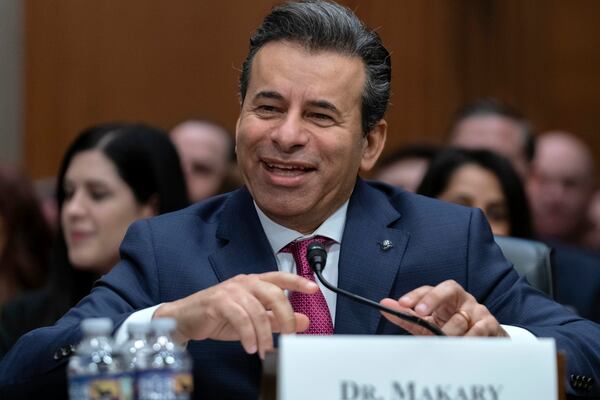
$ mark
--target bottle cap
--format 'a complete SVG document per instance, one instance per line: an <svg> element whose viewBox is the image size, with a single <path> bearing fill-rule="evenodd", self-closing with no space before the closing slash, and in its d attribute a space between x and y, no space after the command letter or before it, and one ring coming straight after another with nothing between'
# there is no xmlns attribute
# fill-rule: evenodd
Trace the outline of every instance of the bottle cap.
<svg viewBox="0 0 600 400"><path fill-rule="evenodd" d="M130 334L141 334L148 333L150 330L150 323L146 322L129 322L127 326L127 332Z"/></svg>
<svg viewBox="0 0 600 400"><path fill-rule="evenodd" d="M113 328L113 323L111 319L107 318L91 318L85 319L81 322L81 329L85 335L99 334L110 334Z"/></svg>

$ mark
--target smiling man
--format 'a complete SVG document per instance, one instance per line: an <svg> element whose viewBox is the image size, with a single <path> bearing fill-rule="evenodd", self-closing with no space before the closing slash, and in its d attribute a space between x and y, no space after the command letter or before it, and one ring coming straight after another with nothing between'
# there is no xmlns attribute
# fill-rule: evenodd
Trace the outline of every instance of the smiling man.
<svg viewBox="0 0 600 400"><path fill-rule="evenodd" d="M254 58L237 128L237 150L246 184L253 198L268 217L279 224L305 234L311 233L348 200L355 185L357 172L370 170L383 148L386 130L385 120L381 120L364 136L361 127L361 96L366 78L362 59L332 52L313 52L292 41L283 40L265 44Z"/></svg>
<svg viewBox="0 0 600 400"><path fill-rule="evenodd" d="M422 317L439 326L449 336L503 336L520 334L555 337L559 348L567 352L569 373L578 378L568 390L598 396L599 388L590 382L600 379L600 326L575 316L528 286L503 258L480 211L438 202L358 178L359 172L371 169L384 147L387 125L383 117L390 97L391 57L375 33L364 26L350 10L330 2L290 3L274 8L252 38L240 80L241 110L236 129L236 149L246 186L240 190L201 202L185 210L132 225L121 247L122 261L96 285L92 293L53 327L26 334L0 366L0 384L13 391L43 380L66 361L61 350L81 337L78 327L82 317L109 316L119 327L118 338L128 322L168 316L178 320L177 339L186 343L195 361L194 376L198 399L257 398L261 365L260 358L274 347L273 333L308 332L314 334L387 334L424 333L397 319L338 296L315 283L305 260L306 239L323 242L329 251L325 271L327 279L347 290Z"/></svg>

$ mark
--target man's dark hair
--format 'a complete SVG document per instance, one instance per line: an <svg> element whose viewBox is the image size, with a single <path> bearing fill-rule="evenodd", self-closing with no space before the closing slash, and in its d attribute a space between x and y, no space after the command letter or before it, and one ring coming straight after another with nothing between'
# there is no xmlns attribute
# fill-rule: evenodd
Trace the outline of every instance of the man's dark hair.
<svg viewBox="0 0 600 400"><path fill-rule="evenodd" d="M497 116L506 118L514 121L520 126L523 136L523 151L526 157L527 161L532 162L535 151L535 140L533 128L531 124L518 110L503 102L497 99L489 98L482 99L477 99L463 106L455 112L449 131L450 138L454 135L458 124L471 117L482 116Z"/></svg>
<svg viewBox="0 0 600 400"><path fill-rule="evenodd" d="M352 57L360 57L365 64L366 80L362 96L362 128L364 135L368 134L383 117L389 103L391 75L391 59L389 53L376 32L366 27L351 10L338 4L322 1L305 1L294 3L287 3L273 8L270 14L266 16L262 23L250 40L249 54L243 64L240 79L240 97L243 104L249 82L249 78L253 60L258 51L268 42L287 41L300 44L310 51L333 51Z"/></svg>

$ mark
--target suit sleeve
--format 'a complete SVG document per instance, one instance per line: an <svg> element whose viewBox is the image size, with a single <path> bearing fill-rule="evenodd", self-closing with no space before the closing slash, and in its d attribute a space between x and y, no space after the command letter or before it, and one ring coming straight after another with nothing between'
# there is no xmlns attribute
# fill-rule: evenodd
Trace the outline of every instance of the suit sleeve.
<svg viewBox="0 0 600 400"><path fill-rule="evenodd" d="M73 348L81 338L79 324L84 318L101 317L110 317L117 328L132 312L159 303L158 296L159 290L150 223L144 220L134 223L129 229L121 246L121 260L112 271L97 281L91 293L65 314L54 326L37 329L22 336L0 363L0 390L12 393L15 387L31 388L30 384L43 382L58 369L64 368Z"/></svg>
<svg viewBox="0 0 600 400"><path fill-rule="evenodd" d="M547 337L555 339L557 350L565 353L567 360L567 378L566 386L568 394L596 397L600 396L600 325L577 316L561 305L551 300L544 294L528 285L523 278L519 278L516 272L503 256L499 247L495 244L491 231L480 210L473 210L469 232L467 291L474 295L480 303L485 305L501 324L512 325L524 328L538 337Z"/></svg>

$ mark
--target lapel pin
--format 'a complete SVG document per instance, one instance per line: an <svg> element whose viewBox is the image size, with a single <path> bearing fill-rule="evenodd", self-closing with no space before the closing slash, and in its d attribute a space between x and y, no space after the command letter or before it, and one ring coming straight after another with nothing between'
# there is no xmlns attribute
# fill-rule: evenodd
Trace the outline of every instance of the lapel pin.
<svg viewBox="0 0 600 400"><path fill-rule="evenodd" d="M393 243L391 241L386 239L386 240L382 241L384 242L379 243L381 250L386 251L392 248L393 247Z"/></svg>

